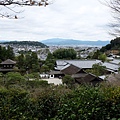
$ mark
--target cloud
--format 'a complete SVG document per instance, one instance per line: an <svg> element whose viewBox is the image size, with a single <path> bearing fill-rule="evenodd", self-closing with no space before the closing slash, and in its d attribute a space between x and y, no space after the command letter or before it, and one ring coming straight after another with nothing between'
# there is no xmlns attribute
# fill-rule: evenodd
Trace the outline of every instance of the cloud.
<svg viewBox="0 0 120 120"><path fill-rule="evenodd" d="M61 38L68 38L80 40L106 40L111 39L107 32L109 28L105 26L110 22L111 17L109 9L105 6L101 4L98 0L91 0L93 1L85 0L84 1L76 0L71 2L70 0L56 0L54 3L46 7L26 7L18 8L18 10L21 9L25 11L18 15L22 18L16 20L12 19L0 18L0 40L6 39L9 40L33 40L40 40L58 37Z"/></svg>

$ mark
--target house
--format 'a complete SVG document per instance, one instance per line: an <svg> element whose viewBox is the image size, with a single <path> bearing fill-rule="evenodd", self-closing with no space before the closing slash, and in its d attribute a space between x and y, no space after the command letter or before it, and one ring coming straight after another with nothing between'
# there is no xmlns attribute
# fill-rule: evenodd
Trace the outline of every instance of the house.
<svg viewBox="0 0 120 120"><path fill-rule="evenodd" d="M95 76L95 75L88 73L83 73L79 74L79 77L75 75L74 77L75 81L79 84L90 84L95 86L96 85L102 82L103 80L100 78Z"/></svg>
<svg viewBox="0 0 120 120"><path fill-rule="evenodd" d="M0 72L5 73L9 72L14 71L14 67L16 63L16 62L10 59L8 59L0 63L1 66L0 71Z"/></svg>
<svg viewBox="0 0 120 120"><path fill-rule="evenodd" d="M91 69L94 63L95 64L99 64L103 63L99 60L57 60L55 64L55 70L61 70L65 67L67 66L65 65L71 64L81 69L81 68L85 70L87 69Z"/></svg>
<svg viewBox="0 0 120 120"><path fill-rule="evenodd" d="M85 72L86 69L88 69L92 68L93 63L94 65L93 61L92 61L89 60L89 61L86 61L86 60L81 62L80 60L72 60L74 61L70 60L65 60L67 61L57 61L58 66L56 66L56 69L64 75L72 75L70 76L74 78L76 83L81 84L85 84L85 83L89 84L87 83L94 85L98 84L103 81L101 78L95 76L95 75ZM98 63L98 61L94 61L97 63ZM89 62L91 63L88 62L91 61Z"/></svg>
<svg viewBox="0 0 120 120"><path fill-rule="evenodd" d="M67 73L67 75L71 75L75 74L82 69L78 68L80 67L75 66L72 64L68 64L62 68L61 71L62 73L66 75Z"/></svg>
<svg viewBox="0 0 120 120"><path fill-rule="evenodd" d="M105 62L101 65L106 66L106 70L112 73L118 73L120 65L110 62Z"/></svg>

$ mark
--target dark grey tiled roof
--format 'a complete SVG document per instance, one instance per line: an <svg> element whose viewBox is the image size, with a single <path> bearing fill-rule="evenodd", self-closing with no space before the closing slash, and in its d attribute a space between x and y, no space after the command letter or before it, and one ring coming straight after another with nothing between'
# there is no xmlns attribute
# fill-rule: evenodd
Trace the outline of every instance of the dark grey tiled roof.
<svg viewBox="0 0 120 120"><path fill-rule="evenodd" d="M4 61L0 64L16 64L16 62L10 59L8 59Z"/></svg>

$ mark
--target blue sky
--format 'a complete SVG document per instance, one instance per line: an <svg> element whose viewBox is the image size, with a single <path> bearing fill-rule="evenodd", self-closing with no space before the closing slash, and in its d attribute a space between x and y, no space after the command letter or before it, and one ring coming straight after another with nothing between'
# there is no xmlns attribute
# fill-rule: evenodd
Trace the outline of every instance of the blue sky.
<svg viewBox="0 0 120 120"><path fill-rule="evenodd" d="M54 0L52 4L46 7L24 7L14 8L17 10L23 10L25 11L19 14L18 13L19 19L14 19L0 18L0 40L6 40L33 41L39 41L52 38L63 38L67 39L86 40L110 40L114 38L108 34L109 29L108 25L111 21L112 20L110 8L109 8L102 4L97 0L75 0L70 2L70 0ZM5 11L4 7L3 9L2 7L2 11ZM103 1L105 0L100 0Z"/></svg>

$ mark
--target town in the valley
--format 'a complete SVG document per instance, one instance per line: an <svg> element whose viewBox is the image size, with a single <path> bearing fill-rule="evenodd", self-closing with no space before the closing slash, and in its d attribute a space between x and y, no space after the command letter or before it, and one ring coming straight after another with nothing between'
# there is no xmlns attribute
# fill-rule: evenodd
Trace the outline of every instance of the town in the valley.
<svg viewBox="0 0 120 120"><path fill-rule="evenodd" d="M97 46L67 46L49 46L45 45L41 47L40 45L32 44L34 43L33 41L30 45L30 41L25 43L20 42L23 44L18 44L19 42L12 43L13 42L1 43L0 46L6 49L8 49L8 45L10 47L14 55L13 59L8 57L5 57L5 59L1 59L1 63L0 72L4 74L8 73L9 72L16 72L16 71L21 73L28 74L35 73L35 72L39 74L39 80L45 80L49 82L47 83L56 84L54 85L62 84L62 80L64 76L68 75L72 77L75 80L76 84L81 84L88 83L95 85L100 83L104 81L113 82L117 80L120 76L119 74L120 66L120 50L111 48L112 49L108 49L109 44L105 46L101 47ZM34 82L34 78L28 77L29 80L33 80ZM32 60L34 61L29 61Z"/></svg>

